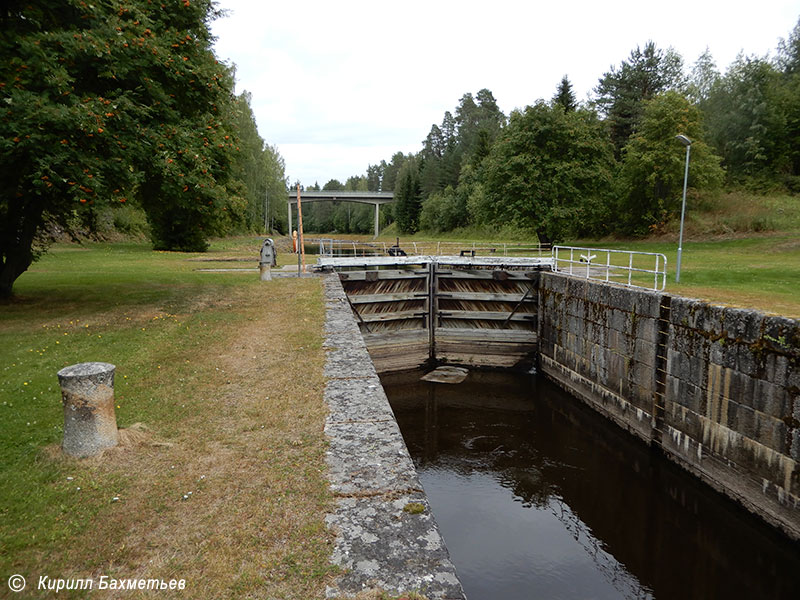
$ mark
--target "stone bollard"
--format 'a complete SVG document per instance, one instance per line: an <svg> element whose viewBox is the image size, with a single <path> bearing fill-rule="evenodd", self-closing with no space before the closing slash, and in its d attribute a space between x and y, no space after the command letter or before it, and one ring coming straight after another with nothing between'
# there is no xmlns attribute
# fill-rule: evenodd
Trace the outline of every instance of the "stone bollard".
<svg viewBox="0 0 800 600"><path fill-rule="evenodd" d="M272 281L271 272L271 268L269 264L259 263L260 275L260 281Z"/></svg>
<svg viewBox="0 0 800 600"><path fill-rule="evenodd" d="M106 448L116 446L119 441L114 405L114 381L115 365L98 362L88 362L65 367L57 373L61 387L64 412L64 432L62 446L64 452L72 456L82 458L96 455Z"/></svg>

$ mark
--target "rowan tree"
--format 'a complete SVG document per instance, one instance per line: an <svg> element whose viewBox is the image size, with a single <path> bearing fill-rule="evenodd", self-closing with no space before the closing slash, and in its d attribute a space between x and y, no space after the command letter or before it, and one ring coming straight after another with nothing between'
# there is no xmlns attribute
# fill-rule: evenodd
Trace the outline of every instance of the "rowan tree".
<svg viewBox="0 0 800 600"><path fill-rule="evenodd" d="M210 21L217 15L210 0L60 0L11 0L0 13L0 200L0 297L10 296L14 282L46 248L49 233L56 227L71 232L92 227L98 208L116 203L139 202L147 214L155 247L169 249L204 250L208 236L221 231L244 210L242 197L227 192L229 166L237 145L230 124L232 77L228 68L217 61L211 49Z"/></svg>

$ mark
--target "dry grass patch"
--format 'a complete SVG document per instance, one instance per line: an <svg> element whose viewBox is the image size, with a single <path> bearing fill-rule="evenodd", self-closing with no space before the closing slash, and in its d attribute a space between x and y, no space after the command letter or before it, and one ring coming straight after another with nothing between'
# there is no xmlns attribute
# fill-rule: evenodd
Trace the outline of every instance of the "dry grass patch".
<svg viewBox="0 0 800 600"><path fill-rule="evenodd" d="M323 307L319 280L277 280L265 285L244 287L217 302L213 312L204 301L198 303L192 326L213 329L213 334L205 334L202 347L173 348L164 356L153 358L161 367L138 373L139 385L155 396L148 402L162 405L155 414L175 415L175 422L147 422L126 429L121 446L106 452L101 458L85 461L70 460L49 449L41 459L73 474L68 484L54 481L52 485L72 492L82 486L82 501L90 503L95 513L90 526L74 534L59 548L40 548L23 560L27 576L96 577L186 579L186 598L321 598L334 569L329 563L332 539L323 522L332 502L325 473L323 378L324 353L322 346ZM147 592L127 592L125 597L147 597Z"/></svg>

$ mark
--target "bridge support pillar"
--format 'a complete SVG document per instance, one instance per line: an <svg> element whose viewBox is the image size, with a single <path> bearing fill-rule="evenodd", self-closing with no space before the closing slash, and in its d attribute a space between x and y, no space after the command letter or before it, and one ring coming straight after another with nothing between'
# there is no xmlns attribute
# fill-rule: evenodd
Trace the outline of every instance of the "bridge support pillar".
<svg viewBox="0 0 800 600"><path fill-rule="evenodd" d="M377 238L379 234L379 215L380 205L376 202L374 206L375 207L374 218L374 238Z"/></svg>

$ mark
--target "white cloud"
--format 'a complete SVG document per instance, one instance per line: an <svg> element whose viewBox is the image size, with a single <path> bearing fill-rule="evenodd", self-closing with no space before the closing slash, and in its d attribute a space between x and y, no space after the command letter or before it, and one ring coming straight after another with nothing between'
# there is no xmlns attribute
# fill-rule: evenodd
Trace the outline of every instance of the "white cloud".
<svg viewBox="0 0 800 600"><path fill-rule="evenodd" d="M690 66L707 46L723 71L742 49L747 54L763 55L776 49L778 38L787 36L800 16L796 0L764 0L756 5L746 0L675 0L667 5L639 0L550 2L409 0L402 3L295 0L283 3L223 0L218 5L232 14L213 23L218 57L237 65L237 91L248 89L261 136L284 155L288 176L308 184L365 173L367 165L389 159L395 151L417 152L432 123L440 123L445 110L453 110L462 94L490 88L504 113L553 95L562 75L568 75L580 100L586 98L604 72L627 57L632 49L652 39L661 48L674 47Z"/></svg>

